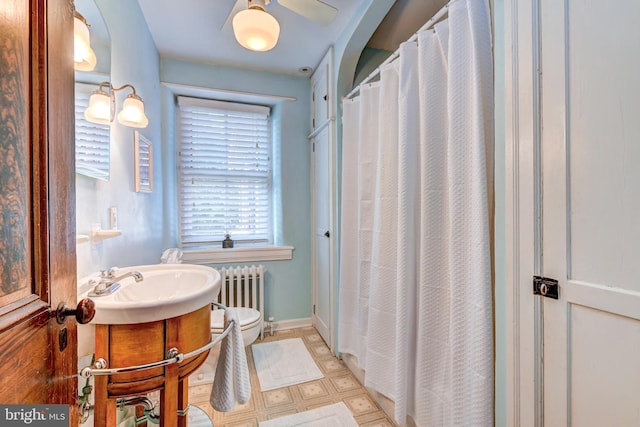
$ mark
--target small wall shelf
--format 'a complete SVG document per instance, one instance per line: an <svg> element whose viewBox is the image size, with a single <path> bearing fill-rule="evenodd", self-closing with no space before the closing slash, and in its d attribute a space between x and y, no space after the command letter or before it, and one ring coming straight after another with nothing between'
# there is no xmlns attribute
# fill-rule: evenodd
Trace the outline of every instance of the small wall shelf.
<svg viewBox="0 0 640 427"><path fill-rule="evenodd" d="M76 244L85 243L90 241L90 236L85 234L77 234L76 237Z"/></svg>
<svg viewBox="0 0 640 427"><path fill-rule="evenodd" d="M122 232L121 230L105 230L101 229L97 230L92 230L91 241L96 242L115 237L119 236L123 233Z"/></svg>

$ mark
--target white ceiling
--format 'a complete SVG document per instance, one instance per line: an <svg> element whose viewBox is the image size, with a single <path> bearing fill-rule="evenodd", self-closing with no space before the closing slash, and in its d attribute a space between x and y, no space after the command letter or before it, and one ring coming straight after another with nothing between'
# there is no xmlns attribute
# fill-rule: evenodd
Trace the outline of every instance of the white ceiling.
<svg viewBox="0 0 640 427"><path fill-rule="evenodd" d="M337 39L345 27L351 20L363 0L321 0L339 10L334 22L326 26L322 26L303 17L282 6L275 0L267 6L267 11L279 21L281 29L279 41L275 48L266 52L254 52L241 47L235 40L231 26L222 27L237 0L138 0L153 38L161 56L289 74L309 74L298 71L303 67L315 67L328 49ZM369 42L369 47L393 51L447 2L444 0L398 0Z"/></svg>
<svg viewBox="0 0 640 427"><path fill-rule="evenodd" d="M223 30L223 26L236 0L138 0L154 40L161 56L180 58L204 62L285 73L297 73L300 67L315 67L329 47L335 42L342 29L349 22L361 0L322 0L338 9L338 15L334 22L326 26L322 26L304 18L274 1L267 6L267 11L278 20L281 28L279 41L275 48L266 52L253 52L242 47L236 42L230 25Z"/></svg>

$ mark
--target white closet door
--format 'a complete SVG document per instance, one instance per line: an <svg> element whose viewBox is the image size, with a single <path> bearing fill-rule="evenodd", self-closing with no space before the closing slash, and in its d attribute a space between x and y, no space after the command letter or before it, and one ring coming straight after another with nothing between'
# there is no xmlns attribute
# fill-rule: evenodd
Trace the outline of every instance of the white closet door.
<svg viewBox="0 0 640 427"><path fill-rule="evenodd" d="M559 300L541 297L543 326L543 421L545 426L640 426L640 118L640 81L637 76L640 64L640 3L636 0L623 0L611 3L600 0L541 0L541 40L541 189L542 275L559 280Z"/></svg>
<svg viewBox="0 0 640 427"><path fill-rule="evenodd" d="M330 246L332 237L330 229L330 179L329 175L330 167L330 126L325 126L313 140L313 171L314 193L314 253L315 253L313 324L328 345L331 346L331 298L330 279L331 275Z"/></svg>
<svg viewBox="0 0 640 427"><path fill-rule="evenodd" d="M329 64L327 61L323 61L313 76L312 85L312 113L313 119L311 128L316 129L324 125L329 117L329 102L328 89Z"/></svg>

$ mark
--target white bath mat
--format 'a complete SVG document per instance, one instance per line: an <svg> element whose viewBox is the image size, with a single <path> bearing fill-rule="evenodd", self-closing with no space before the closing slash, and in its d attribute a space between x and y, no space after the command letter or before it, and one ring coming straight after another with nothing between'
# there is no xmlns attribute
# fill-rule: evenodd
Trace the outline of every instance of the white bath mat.
<svg viewBox="0 0 640 427"><path fill-rule="evenodd" d="M322 378L323 374L317 366L300 338L282 340L251 345L261 391L266 391Z"/></svg>
<svg viewBox="0 0 640 427"><path fill-rule="evenodd" d="M322 427L357 427L358 425L351 412L343 402L340 402L335 404L318 408L300 413L290 415L266 421L260 422L258 427L294 427L299 426Z"/></svg>

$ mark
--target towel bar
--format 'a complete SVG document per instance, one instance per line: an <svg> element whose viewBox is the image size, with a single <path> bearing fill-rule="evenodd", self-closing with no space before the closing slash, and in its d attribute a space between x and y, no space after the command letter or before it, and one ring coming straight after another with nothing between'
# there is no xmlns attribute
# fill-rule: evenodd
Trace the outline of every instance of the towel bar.
<svg viewBox="0 0 640 427"><path fill-rule="evenodd" d="M201 347L186 354L179 353L178 348L170 348L166 354L170 357L161 361L140 365L118 368L107 368L107 362L101 358L97 359L92 366L87 366L80 371L79 375L84 378L88 378L92 376L112 375L117 374L134 372L153 368L160 367L182 362L184 359L196 356L210 349L217 344L229 334L235 321L231 321L220 336ZM213 302L213 304L226 311L227 307L224 304Z"/></svg>

